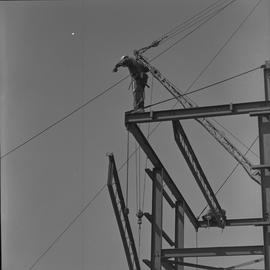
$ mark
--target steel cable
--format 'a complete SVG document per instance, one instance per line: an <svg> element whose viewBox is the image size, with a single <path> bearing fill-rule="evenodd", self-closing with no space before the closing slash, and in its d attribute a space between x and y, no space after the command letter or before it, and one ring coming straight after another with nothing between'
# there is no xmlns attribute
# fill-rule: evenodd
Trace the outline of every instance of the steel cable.
<svg viewBox="0 0 270 270"><path fill-rule="evenodd" d="M106 187L106 184L104 184L96 193L93 197L80 211L71 221L65 228L55 239L48 247L47 249L42 252L42 253L34 262L28 269L28 270L32 270L39 262L49 251L62 237L71 227L78 219L92 204Z"/></svg>
<svg viewBox="0 0 270 270"><path fill-rule="evenodd" d="M233 174L235 172L239 165L239 163L237 163L229 174L218 189L215 193L216 196L219 192L224 186L228 181ZM248 149L245 153L244 156L247 154L254 145L256 142L258 138L258 136L257 136L252 143ZM201 211L199 215L198 216L198 220L207 208L208 206L208 205L206 205Z"/></svg>
<svg viewBox="0 0 270 270"><path fill-rule="evenodd" d="M177 96L180 97L184 96L188 96L190 95L201 91L206 90L212 87L228 81L236 78L247 74L262 68L262 66L258 66L260 67L253 68L249 70L235 75L227 78L205 86L199 88L184 94ZM149 108L153 107L157 105L165 103L170 101L175 100L175 97L173 97L168 99L167 99L151 104L147 106L145 106L146 109Z"/></svg>

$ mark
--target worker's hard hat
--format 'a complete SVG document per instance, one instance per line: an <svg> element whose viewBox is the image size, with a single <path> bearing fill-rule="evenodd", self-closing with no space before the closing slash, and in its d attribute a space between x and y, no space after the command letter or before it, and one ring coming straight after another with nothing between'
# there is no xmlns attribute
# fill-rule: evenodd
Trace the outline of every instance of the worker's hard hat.
<svg viewBox="0 0 270 270"><path fill-rule="evenodd" d="M121 61L122 60L129 58L129 56L125 55L121 57Z"/></svg>

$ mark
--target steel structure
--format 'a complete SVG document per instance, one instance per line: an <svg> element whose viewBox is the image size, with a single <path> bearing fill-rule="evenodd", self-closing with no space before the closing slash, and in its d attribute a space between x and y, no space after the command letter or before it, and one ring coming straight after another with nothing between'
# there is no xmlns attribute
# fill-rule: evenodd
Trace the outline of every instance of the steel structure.
<svg viewBox="0 0 270 270"><path fill-rule="evenodd" d="M265 114L268 110L270 114L270 101L259 101L257 102L240 103L234 104L232 103L224 105L223 104L219 105L212 106L198 107L190 108L183 110L184 109L166 110L160 111L142 112L138 113L126 112L125 117L126 125L132 123L141 123L158 122L174 120L182 120L198 118L204 118L220 116L228 116L244 114L259 115L260 113Z"/></svg>
<svg viewBox="0 0 270 270"><path fill-rule="evenodd" d="M265 221L270 221L270 171L266 167L270 165L270 125L269 112L264 115L262 114L258 116L259 135L260 157L260 161L261 165L266 166L261 168L262 180L261 190L262 192L262 211L263 211L262 215ZM263 226L264 244L264 251L265 265L265 269L270 269L270 226ZM264 74L265 94L265 98L268 102L270 99L270 63L269 61L265 63Z"/></svg>
<svg viewBox="0 0 270 270"><path fill-rule="evenodd" d="M229 139L225 135L225 134L218 129L213 122L207 119L203 118L197 119L199 118L194 118L198 123L204 127L207 131L226 151L234 158L238 161L252 179L258 183L261 181L260 170L254 169L250 161L246 158L244 154L241 153L236 146L231 143ZM152 75L161 83L164 88L168 90L171 95L185 108L189 108L198 107L198 105L188 97L184 95L184 93L177 89L175 85L171 82L164 76L162 74L157 68L150 64L150 63L146 58L140 51L135 51L134 53L138 61L147 66Z"/></svg>
<svg viewBox="0 0 270 270"><path fill-rule="evenodd" d="M147 174L152 181L152 213L143 213L151 225L151 260L142 260L152 270L161 270L163 266L167 270L183 270L184 266L195 267L199 269L235 269L235 267L220 268L216 267L196 264L191 264L184 261L185 257L239 256L248 255L264 255L265 270L270 269L270 103L269 99L270 95L270 64L268 61L264 67L265 90L266 101L222 105L202 107L182 108L184 109L138 113L133 113L127 112L125 115L125 123L128 130L134 137L142 149L153 165L153 170L146 169ZM226 219L225 215L204 173L179 120L190 119L194 119L201 123L208 123L207 117L216 116L237 115L239 114L245 114L258 117L260 154L260 164L254 165L243 162L242 154L237 157L242 160L237 160L244 166L248 165L248 171L252 172L253 178L256 182L261 184L262 196L262 206L263 212L261 217L245 219ZM214 221L210 223L206 221L197 219L184 197L180 192L164 166L140 128L138 123L155 122L161 121L172 121L175 138L175 140L207 202L214 214ZM263 245L253 246L231 246L188 248L184 248L184 218L186 214L195 230L206 227L247 226L263 226ZM174 210L175 231L173 240L165 231L162 222L162 206L165 199ZM162 242L164 238L172 248L166 249L162 249ZM112 178L113 171L110 164L109 171L109 179ZM157 72L159 78L162 82L167 84L166 80L164 82L159 72ZM262 259L257 259L253 261L258 263ZM231 150L233 153L236 149L232 146ZM190 104L186 101L182 101L185 105ZM127 238L122 236L123 243ZM169 190L171 194L164 189L165 187ZM167 89L171 87L171 85L167 85ZM121 226L120 221L117 225Z"/></svg>

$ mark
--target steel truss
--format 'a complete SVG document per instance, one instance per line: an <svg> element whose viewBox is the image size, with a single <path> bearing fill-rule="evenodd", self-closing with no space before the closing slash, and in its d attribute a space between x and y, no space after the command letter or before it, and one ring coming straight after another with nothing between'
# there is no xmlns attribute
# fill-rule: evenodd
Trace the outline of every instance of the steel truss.
<svg viewBox="0 0 270 270"><path fill-rule="evenodd" d="M264 70L266 101L191 108L177 110L134 113L126 112L125 117L125 123L128 130L134 137L153 165L153 170L145 169L152 182L152 213L144 213L144 215L151 224L152 229L151 236L151 260L142 260L152 270L160 270L164 268L168 270L183 270L185 266L214 270L223 269L235 269L231 267L224 268L188 263L183 260L187 257L237 256L250 255L264 255L265 270L270 269L270 147L270 62L266 62ZM260 154L260 164L250 167L253 171L260 171L262 198L262 217L245 219L226 219L194 152L188 139L179 121L185 119L204 119L214 116L236 115L239 114L247 114L258 117ZM175 140L186 160L209 206L214 212L216 222L212 223L205 221L198 220L184 198L138 125L140 123L155 122L172 121L174 130ZM251 246L232 246L189 248L184 248L184 213L188 218L195 229L207 227L246 226L263 226L263 245ZM136 248L129 249L128 243L132 243L132 232L130 231L127 237L123 232L123 228L129 226L128 218L125 214L125 205L120 203L121 207L117 209L116 205L120 184L113 192L112 179L116 179L115 183L119 182L113 159L110 155L109 176L108 185L111 197L115 200L113 204L117 220L129 265L131 260L131 254L136 254ZM165 231L162 222L162 206L165 199L175 211L175 232L173 240ZM172 248L166 249L161 248L163 237ZM164 189L165 185L171 194Z"/></svg>

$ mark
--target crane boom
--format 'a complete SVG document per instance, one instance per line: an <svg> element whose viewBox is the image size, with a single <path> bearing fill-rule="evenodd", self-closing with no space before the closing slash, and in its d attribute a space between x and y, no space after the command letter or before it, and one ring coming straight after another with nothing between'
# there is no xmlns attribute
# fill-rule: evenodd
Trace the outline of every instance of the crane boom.
<svg viewBox="0 0 270 270"><path fill-rule="evenodd" d="M250 161L238 150L236 146L232 144L228 138L216 127L213 122L208 119L204 118L199 118L201 119L196 118L195 120L206 129L218 143L223 146L223 147L230 155L236 159L248 174L256 183L260 184L261 176L259 170L253 169ZM184 108L197 107L199 106L188 97L183 95L184 93L179 90L165 77L162 74L158 69L150 64L146 57L136 51L134 53L138 61L142 62L146 66L147 66L152 75L167 89Z"/></svg>

